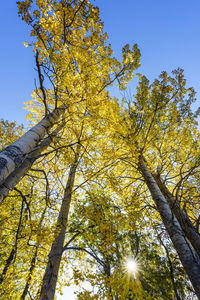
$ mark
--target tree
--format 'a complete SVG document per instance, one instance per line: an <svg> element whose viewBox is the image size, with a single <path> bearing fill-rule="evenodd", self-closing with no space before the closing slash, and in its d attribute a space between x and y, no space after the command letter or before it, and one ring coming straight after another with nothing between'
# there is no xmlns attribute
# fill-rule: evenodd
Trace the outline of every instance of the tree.
<svg viewBox="0 0 200 300"><path fill-rule="evenodd" d="M176 70L174 73L174 78L168 76L165 72L161 74L160 81L156 80L151 86L145 77L141 77L137 93L134 101L129 103L129 109L124 111L123 116L120 116L121 121L117 120L118 124L125 123L121 127L115 123L115 127L118 132L118 136L124 139L124 153L126 149L126 161L140 170L144 180L148 187L158 210L183 264L185 269L191 280L198 296L199 296L199 259L194 250L193 251L185 238L184 231L173 214L167 201L161 192L151 173L147 167L144 158L149 162L152 170L156 173L155 169L160 167L164 174L175 173L172 178L180 178L184 169L188 172L188 167L191 171L194 165L198 167L198 158L197 135L196 124L194 120L194 115L191 111L190 106L194 99L194 94L192 89L186 89L182 70ZM184 134L189 131L187 151L183 146L185 143L185 138ZM177 134L178 136L175 145L173 139ZM183 164L180 172L179 169L180 160ZM187 263L190 255L191 262L187 266ZM183 240L178 244L178 237ZM187 96L190 98L185 100L183 96ZM185 244L185 252L181 254L183 250ZM194 268L194 274L192 270L191 264ZM176 238L172 237L175 233ZM189 256L185 255L187 251Z"/></svg>
<svg viewBox="0 0 200 300"><path fill-rule="evenodd" d="M199 217L197 200L199 196L199 133L197 129L196 116L191 110L191 105L194 101L194 90L186 88L182 69L175 70L170 77L165 71L151 85L146 77L140 75L136 94L133 100L118 102L105 89L117 80L122 91L139 65L140 54L136 45L131 49L127 44L122 50L122 64L112 54L111 47L107 43L98 9L85 0L55 1L44 0L38 1L27 0L18 2L19 15L32 28L33 46L38 74L38 81L31 100L27 105L32 123L37 124L21 137L22 128L18 127L13 134L2 120L1 131L8 136L11 145L1 152L1 200L2 225L1 272L2 295L9 295L20 298L53 299L58 279L58 273L63 267L62 256L64 250L76 250L92 257L91 265L98 268L95 273L84 276L75 268L74 275L76 280L89 279L96 287L99 280L104 291L98 291L100 297L127 298L139 297L145 299L156 297L166 298L166 283L158 281L155 264L164 275L170 288L170 297L174 297L178 300L188 294L189 284L183 273L172 247L172 243L199 299L200 297ZM128 284L121 265L123 257L138 250L137 242L145 252L140 254L144 261L150 261L150 266L136 282L132 278ZM67 225L70 209L79 208L84 215L73 213L71 228L67 233ZM160 229L152 236L147 234L142 226ZM99 186L103 186L109 195L101 192L98 195ZM145 242L152 245L152 252L145 246ZM85 220L92 210L94 216ZM159 285L160 291L156 291L155 285ZM152 271L154 275L151 283L150 278ZM151 242L156 235L156 243ZM13 143L13 136L18 140ZM177 278L177 273L184 277ZM184 289L183 284L187 285L188 289ZM87 292L82 295L89 297Z"/></svg>
<svg viewBox="0 0 200 300"><path fill-rule="evenodd" d="M124 88L126 82L130 80L132 76L132 71L138 67L140 54L136 44L132 51L128 45L124 47L122 52L123 60L122 64L113 57L110 45L106 45L106 40L107 36L103 32L103 26L100 20L98 8L93 7L87 0L67 2L63 1L54 2L44 1L36 2L37 8L32 9L32 0L18 2L19 14L32 28L31 35L35 37L34 46L33 50L36 54L36 62L40 87L35 89L33 96L34 100L29 103L32 111L37 105L37 113L34 110L34 121L36 118L36 114L45 114L44 119L37 124L12 145L8 146L1 154L1 174L0 181L2 185L6 178L17 168L21 165L27 156L42 139L46 133L48 134L51 127L55 125L61 114L68 110L71 114L76 113L81 114L80 106L86 106L92 111L102 99L102 93L104 93L103 99L108 97L105 91L106 86L110 85L117 79L121 88ZM52 89L44 88L44 79L48 80L47 85L52 87Z"/></svg>
<svg viewBox="0 0 200 300"><path fill-rule="evenodd" d="M200 243L200 236L198 230L198 224L193 224L188 215L187 211L181 208L180 203L181 201L175 197L173 195L166 186L165 184L160 177L159 174L155 174L154 177L162 193L168 202L170 206L171 209L175 215L183 230L187 238L188 239L198 255L200 258L200 253L199 249Z"/></svg>
<svg viewBox="0 0 200 300"><path fill-rule="evenodd" d="M33 170L31 176L25 179L13 192L12 196L7 198L1 205L1 247L0 274L1 287L0 292L1 298L18 297L23 299L28 294L28 290L32 282L39 280L41 271L38 270L43 266L41 260L44 251L43 242L46 247L51 240L51 227L48 228L48 219L46 215L49 204L46 198L46 192L48 189L48 182L41 176L34 176ZM38 259L40 262L40 266L38 266ZM44 238L46 234L49 238ZM14 199L15 201L10 201Z"/></svg>
<svg viewBox="0 0 200 300"><path fill-rule="evenodd" d="M66 158L63 163L68 165L69 173L65 189L64 190L64 195L60 209L55 229L54 238L48 258L47 266L45 271L40 294L40 299L54 299L54 296L58 279L58 274L63 252L68 219L72 198L75 188L75 177L79 177L79 182L82 178L83 183L80 183L76 190L86 182L90 185L90 181L95 179L97 175L107 168L106 164L100 167L98 163L95 167L93 161L94 160L95 162L98 151L99 133L103 129L98 119L94 120L93 116L88 115L84 119L80 127L78 116L76 120L76 127L73 123L74 133L77 140L77 146L72 149L71 158L69 155L67 161ZM84 173L80 174L82 169L84 169ZM65 152L62 154L65 156Z"/></svg>
<svg viewBox="0 0 200 300"><path fill-rule="evenodd" d="M195 251L192 250L188 243L186 239L183 231L178 221L171 210L169 205L167 201L161 192L152 175L149 171L142 159L140 159L139 166L153 199L161 216L166 229L170 237L177 252L185 270L189 277L196 293L199 298L200 296L200 260L197 255Z"/></svg>
<svg viewBox="0 0 200 300"><path fill-rule="evenodd" d="M89 281L91 288L79 289L78 298L100 299L104 298L121 299L133 299L135 295L139 299L174 299L175 294L177 299L181 297L185 297L187 282L183 274L180 280L179 263L172 251L170 243L161 231L159 234L159 240L156 236L157 232L152 230L146 231L150 222L147 218L144 231L143 224L142 215L135 220L135 224L129 222L130 207L125 205L126 201L130 201L129 197L122 201L113 196L113 191L106 186L99 189L94 183L89 191L87 191L84 199L77 199L75 206L75 210L71 218L69 234L74 238L73 243L68 244L64 247L66 258L74 256L74 265L71 261L73 272L72 280L78 284L82 281ZM126 264L129 256L139 259L139 271L136 276L137 281L133 281L133 274L129 273ZM131 213L135 215L139 213L139 207L131 207ZM168 257L166 258L162 250L163 246L168 252ZM123 205L121 208L119 204Z"/></svg>
<svg viewBox="0 0 200 300"><path fill-rule="evenodd" d="M54 299L55 292L58 274L61 259L65 236L68 217L72 195L72 192L74 184L76 169L78 164L79 156L79 152L80 144L75 152L75 157L74 162L70 168L69 175L61 207L58 218L57 223L55 235L55 239L52 245L51 250L49 254L49 258L43 281L42 287L40 295L40 299Z"/></svg>
<svg viewBox="0 0 200 300"><path fill-rule="evenodd" d="M48 117L43 118L39 123L32 128L16 141L11 145L2 150L0 155L0 161L1 175L0 180L1 186L7 177L21 165L30 152L32 152L44 136L56 122L59 118L62 111L62 107L58 109L54 110L54 112L48 115Z"/></svg>
<svg viewBox="0 0 200 300"><path fill-rule="evenodd" d="M42 155L46 156L49 152L42 154L42 152L49 147L52 139L59 131L65 121L66 128L73 135L74 127L73 123L75 119L79 118L80 122L88 114L94 117L98 116L96 110L100 104L106 105L108 101L109 96L105 89L108 85L113 83L117 79L121 88L124 88L127 81L131 79L133 70L139 66L139 51L135 44L132 51L127 44L122 51L123 57L123 62L122 64L112 57L112 52L110 45L106 45L106 35L102 30L103 26L99 18L99 14L98 9L94 7L87 1L72 1L71 3L63 1L54 2L44 1L36 3L37 9L34 5L32 10L32 1L22 1L18 3L20 16L32 27L32 31L31 35L35 37L34 48L38 73L39 88L36 87L33 97L33 101L28 104L32 114L32 120L37 123L43 113L44 118L23 136L12 145L7 147L2 153L3 164L1 194L3 199L7 196L9 191L13 189L18 182L25 176L32 166L33 163ZM24 289L23 296L27 293L28 280ZM63 240L66 224L65 224L62 231L62 238ZM47 83L48 89L43 85L46 78ZM69 133L66 134L64 129L65 138L70 137ZM60 116L62 124L58 124ZM57 265L57 273L59 266L59 262ZM65 196L62 201L65 203ZM55 126L58 122L57 129ZM29 270L31 275L32 269ZM71 197L71 194L66 197ZM62 145L61 148L66 147ZM42 288L41 297L43 293Z"/></svg>
<svg viewBox="0 0 200 300"><path fill-rule="evenodd" d="M63 122L50 134L39 144L28 154L27 153L26 157L16 169L5 179L3 183L0 187L0 197L1 203L15 187L31 168L35 161L41 156L45 149L47 149L58 134L61 130L63 128L64 122ZM3 153L5 153L6 149L11 146L8 146ZM20 139L18 141L22 139L20 137Z"/></svg>

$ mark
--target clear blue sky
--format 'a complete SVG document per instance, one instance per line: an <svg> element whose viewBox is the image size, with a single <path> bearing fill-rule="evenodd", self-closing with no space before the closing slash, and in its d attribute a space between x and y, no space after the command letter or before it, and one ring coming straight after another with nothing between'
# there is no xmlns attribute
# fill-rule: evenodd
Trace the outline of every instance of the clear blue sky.
<svg viewBox="0 0 200 300"><path fill-rule="evenodd" d="M184 68L189 87L193 85L197 92L198 105L200 105L200 6L200 0L142 0L138 1L132 0L96 0L95 3L99 6L102 19L105 25L105 30L108 34L110 42L116 56L120 57L121 49L126 43L138 43L142 55L141 60L142 65L139 71L144 74L151 80L158 76L162 70L170 71L178 67ZM11 121L15 120L19 123L25 122L26 111L23 109L25 101L30 100L31 94L34 87L34 79L36 75L34 68L34 58L31 49L24 47L23 42L28 41L29 31L28 27L17 17L17 7L14 0L1 1L0 20L1 35L0 62L1 110L0 117ZM75 299L66 288L65 295L61 299ZM131 91L135 89L130 87Z"/></svg>
<svg viewBox="0 0 200 300"><path fill-rule="evenodd" d="M138 43L140 49L142 54L140 72L146 75L149 79L153 80L162 70L170 71L175 68L180 67L184 69L188 84L194 86L197 91L197 98L199 98L200 88L200 39L199 35L200 31L200 0L142 0L138 1L130 0L96 0L95 3L100 8L101 16L116 56L120 57L121 49L124 44L129 43ZM34 86L34 79L36 75L34 71L34 59L31 49L24 47L23 42L28 41L29 29L17 16L17 7L14 0L7 0L1 2L0 19L1 37L0 74L1 96L1 112L0 117L11 120L15 120L20 123L25 121L26 112L23 108L24 106L23 102L29 100Z"/></svg>

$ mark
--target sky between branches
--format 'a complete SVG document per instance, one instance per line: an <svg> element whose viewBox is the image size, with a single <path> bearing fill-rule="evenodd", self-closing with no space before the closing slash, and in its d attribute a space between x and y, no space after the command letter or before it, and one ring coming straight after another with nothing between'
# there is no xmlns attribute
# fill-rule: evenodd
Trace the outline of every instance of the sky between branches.
<svg viewBox="0 0 200 300"><path fill-rule="evenodd" d="M146 76L151 80L158 76L161 71L165 70L169 72L178 67L185 69L185 77L187 78L188 86L193 86L197 92L198 105L200 105L199 95L200 93L200 39L199 35L200 29L200 20L199 16L200 6L200 0L170 0L166 1L156 0L149 1L149 0L136 1L132 0L97 0L92 2L99 6L102 19L115 55L120 58L122 45L138 43L141 53L141 66L138 71ZM37 75L34 70L35 64L34 58L31 47L26 49L23 45L24 41L30 41L29 36L29 27L19 19L17 13L17 6L14 0L8 0L1 3L0 17L1 39L0 72L1 94L1 112L0 117L11 121L15 120L19 123L26 122L26 112L23 108L24 102L30 100L31 94L34 87L34 79ZM129 85L128 93L134 93L134 83ZM113 94L120 96L118 92L114 89Z"/></svg>
<svg viewBox="0 0 200 300"><path fill-rule="evenodd" d="M185 77L187 78L188 86L193 86L197 92L197 105L200 105L200 39L199 35L200 29L200 20L199 16L200 6L200 0L170 0L166 1L158 0L144 0L140 1L128 0L97 0L92 2L99 6L102 19L115 55L119 58L121 54L121 48L128 43L132 44L137 42L141 52L141 66L138 71L146 76L151 80L158 76L161 71L165 70L169 72L179 66L185 70ZM1 94L1 112L0 117L11 121L15 120L19 123L26 123L26 112L23 108L24 102L30 100L31 94L34 87L34 79L37 75L34 70L35 62L31 48L25 48L23 42L29 40L29 27L19 19L17 13L17 6L14 0L8 0L1 3L0 17L1 39L0 72ZM58 299L73 299L73 288L65 288L64 295ZM128 87L128 93L134 93L134 83ZM115 89L112 93L121 96Z"/></svg>

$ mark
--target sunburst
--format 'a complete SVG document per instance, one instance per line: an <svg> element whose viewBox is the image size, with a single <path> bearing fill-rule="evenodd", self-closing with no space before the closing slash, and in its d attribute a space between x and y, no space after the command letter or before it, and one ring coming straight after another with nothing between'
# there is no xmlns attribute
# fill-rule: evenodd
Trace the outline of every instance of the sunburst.
<svg viewBox="0 0 200 300"><path fill-rule="evenodd" d="M133 257L128 257L127 259L126 257L125 264L125 268L128 273L133 276L136 281L138 273L140 271L140 267L139 260Z"/></svg>

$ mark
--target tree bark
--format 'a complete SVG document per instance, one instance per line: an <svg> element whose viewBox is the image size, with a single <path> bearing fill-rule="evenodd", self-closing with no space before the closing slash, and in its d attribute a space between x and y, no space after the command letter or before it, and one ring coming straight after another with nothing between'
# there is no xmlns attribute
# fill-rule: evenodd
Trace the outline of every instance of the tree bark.
<svg viewBox="0 0 200 300"><path fill-rule="evenodd" d="M152 198L155 203L160 214L166 229L179 256L181 262L192 284L198 298L200 300L200 260L197 255L195 251L193 251L187 241L184 233L177 219L171 210L169 205L167 201L161 192L153 176L147 167L142 157L140 157L138 165L139 170L140 170L147 185L151 194Z"/></svg>
<svg viewBox="0 0 200 300"><path fill-rule="evenodd" d="M38 124L33 127L28 131L21 137L11 145L6 148L0 152L0 184L3 184L4 180L18 167L20 166L27 156L43 138L49 130L57 121L61 115L65 107L62 105L47 116L42 119Z"/></svg>
<svg viewBox="0 0 200 300"><path fill-rule="evenodd" d="M46 138L37 146L33 150L26 158L19 167L14 170L4 181L2 185L0 185L0 203L1 203L15 187L26 174L27 172L32 166L37 159L42 153L50 144L58 132L62 129L63 125L64 124L61 124Z"/></svg>
<svg viewBox="0 0 200 300"><path fill-rule="evenodd" d="M63 251L64 242L68 217L70 206L72 195L73 186L74 186L75 175L78 163L80 145L78 145L76 154L75 161L71 167L70 170L61 207L58 218L57 223L54 242L53 243L48 257L48 261L47 265L42 284L40 295L40 300L53 300L55 294L59 268Z"/></svg>
<svg viewBox="0 0 200 300"><path fill-rule="evenodd" d="M192 223L187 214L184 212L179 203L171 193L158 175L154 175L154 177L162 193L168 202L171 209L176 217L184 232L187 238L190 242L192 246L195 250L200 258L200 235L195 227Z"/></svg>

